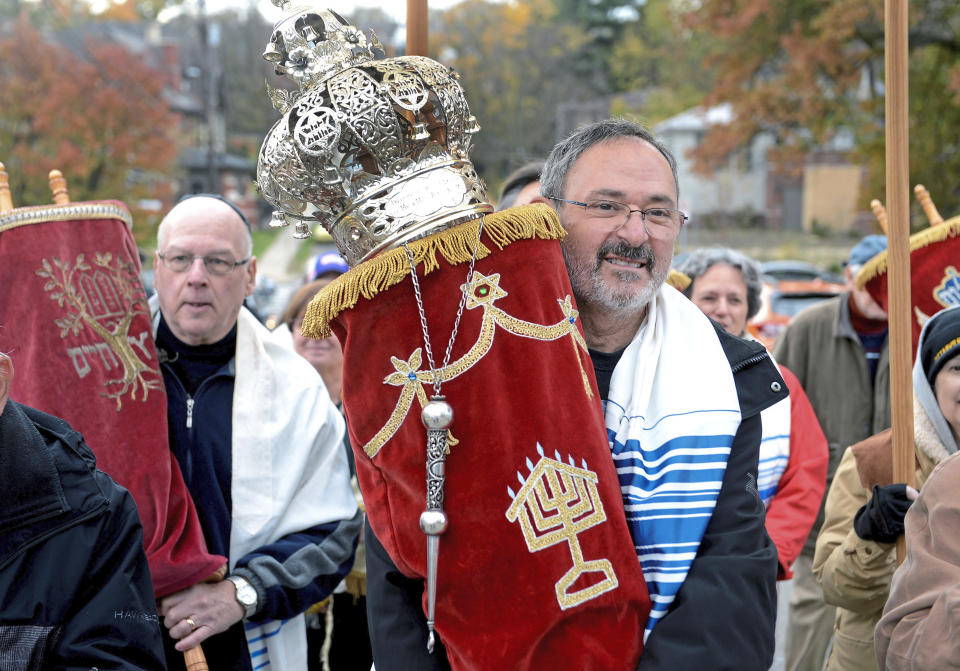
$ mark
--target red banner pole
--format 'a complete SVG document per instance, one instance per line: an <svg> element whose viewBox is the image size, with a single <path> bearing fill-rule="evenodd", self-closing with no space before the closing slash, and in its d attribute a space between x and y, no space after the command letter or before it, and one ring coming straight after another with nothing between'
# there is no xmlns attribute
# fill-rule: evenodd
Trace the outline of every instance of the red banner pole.
<svg viewBox="0 0 960 671"><path fill-rule="evenodd" d="M908 59L908 0L885 0L885 50L886 178L889 260L889 315L891 407L893 438L893 477L895 482L904 482L915 487L911 326L909 192ZM905 542L902 535L897 542L898 563L905 558Z"/></svg>

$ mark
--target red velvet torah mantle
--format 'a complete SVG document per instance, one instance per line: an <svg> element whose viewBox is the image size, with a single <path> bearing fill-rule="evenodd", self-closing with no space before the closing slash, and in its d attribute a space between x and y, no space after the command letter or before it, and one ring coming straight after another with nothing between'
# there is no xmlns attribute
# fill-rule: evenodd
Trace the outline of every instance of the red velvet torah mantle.
<svg viewBox="0 0 960 671"><path fill-rule="evenodd" d="M945 308L960 305L960 215L913 234L909 239L910 256L912 350L915 358L920 333L927 320L937 312ZM870 294L885 310L889 310L888 273L888 251L885 250L869 261L858 274L856 280L858 286L866 289Z"/></svg>
<svg viewBox="0 0 960 671"><path fill-rule="evenodd" d="M486 216L482 248L441 391L454 410L443 503L450 525L439 541L436 628L454 670L524 669L633 670L639 661L650 600L626 522L617 476L608 445L590 359L585 346L558 240L563 231L549 207L533 206ZM426 538L418 523L426 502L425 467L426 433L419 414L434 390L406 254L402 247L359 265L318 295L309 307L303 332L316 338L329 320L344 347L343 399L361 487L371 525L398 568L408 577L426 577ZM450 337L480 219L413 243L434 359L439 369Z"/></svg>
<svg viewBox="0 0 960 671"><path fill-rule="evenodd" d="M0 217L0 350L11 354L15 369L11 398L21 403L62 418L83 435L97 457L97 466L131 492L137 505L144 532L144 544L157 597L163 596L206 579L226 561L223 557L208 554L196 510L168 444L165 391L153 341L149 313L139 275L139 256L129 227L130 215L123 203L106 201L19 208Z"/></svg>

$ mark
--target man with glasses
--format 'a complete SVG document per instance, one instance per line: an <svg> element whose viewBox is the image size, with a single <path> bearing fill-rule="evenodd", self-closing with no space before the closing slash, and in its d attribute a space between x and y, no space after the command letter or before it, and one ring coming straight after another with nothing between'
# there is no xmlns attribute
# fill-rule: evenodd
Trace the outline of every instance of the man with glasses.
<svg viewBox="0 0 960 671"><path fill-rule="evenodd" d="M624 504L607 513L625 515L652 604L648 623L636 635L645 641L637 671L768 670L773 658L778 557L764 526L765 510L756 485L761 429L760 411L787 397L786 386L763 347L727 334L677 290L663 285L669 271L675 240L686 218L678 208L677 170L672 155L643 127L625 121L609 120L582 127L555 147L542 169L540 201L555 208L566 233L561 245L604 408L604 418ZM368 574L380 575L379 609L370 612L371 628L391 633L384 665L393 670L441 671L452 668L442 648L425 654L426 627L421 608L424 581L408 577L392 565L376 536L366 535ZM554 397L543 400L561 424L568 415ZM599 652L612 641L581 636L582 644ZM555 635L576 638L577 632L564 628Z"/></svg>
<svg viewBox="0 0 960 671"><path fill-rule="evenodd" d="M777 553L764 528L764 508L756 487L761 422L760 411L785 397L786 387L762 346L730 336L676 290L664 286L678 233L687 218L678 208L678 185L675 158L646 128L626 121L608 120L581 127L553 149L541 173L541 200L555 208L567 234L561 244L601 395L612 453L619 474L625 513L653 603L640 670L747 669L766 671L773 659Z"/></svg>
<svg viewBox="0 0 960 671"><path fill-rule="evenodd" d="M236 207L216 195L199 195L180 201L160 223L155 261L155 294L151 299L157 347L168 397L168 422L171 444L196 507L210 552L230 558L226 581L189 586L160 600L160 614L177 651L203 643L211 668L252 669L269 661L274 668L306 669L306 642L303 610L327 597L351 568L361 518L350 487L347 463L341 444L345 424L315 370L286 344L276 340L242 304L255 286L256 264L248 222ZM169 668L182 668L182 657L167 647Z"/></svg>

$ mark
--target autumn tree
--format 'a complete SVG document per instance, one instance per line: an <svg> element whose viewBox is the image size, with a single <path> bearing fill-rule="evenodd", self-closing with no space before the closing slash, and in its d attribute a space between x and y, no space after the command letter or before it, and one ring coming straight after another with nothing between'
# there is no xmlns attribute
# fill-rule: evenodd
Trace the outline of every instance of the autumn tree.
<svg viewBox="0 0 960 671"><path fill-rule="evenodd" d="M12 196L16 205L51 202L46 176L51 169L59 169L68 178L72 200L120 199L134 206L140 198L155 196L151 175L170 172L175 156L174 132L177 120L164 103L162 76L124 48L115 44L87 44L81 53L69 50L37 31L25 21L18 21L0 41L0 86L4 101L0 109L0 146L10 177Z"/></svg>
<svg viewBox="0 0 960 671"><path fill-rule="evenodd" d="M555 11L548 0L530 0L508 3L467 0L445 12L441 30L431 34L431 54L460 71L468 102L483 128L470 155L481 174L493 184L523 162L546 155L556 142L556 109L562 103L590 97L590 90L574 71L576 53L586 38L582 31L556 21Z"/></svg>
<svg viewBox="0 0 960 671"><path fill-rule="evenodd" d="M582 34L583 38L579 45L570 45L577 54L572 66L579 77L590 85L594 92L603 94L616 89L616 85L609 80L617 76L612 70L614 62L611 56L617 45L625 36L636 35L638 26L642 24L641 19L649 0L550 0L554 11L554 22L568 25Z"/></svg>
<svg viewBox="0 0 960 671"><path fill-rule="evenodd" d="M716 40L719 47L706 58L716 77L706 103L731 102L736 119L730 124L711 128L695 155L701 169L708 171L761 132L772 133L776 146L769 156L780 169L797 170L810 151L828 145L841 131L854 139L848 157L867 166L869 178L861 200L884 195L883 129L884 125L883 53L884 39L882 0L790 0L703 0L686 14L686 23L695 33ZM955 183L960 170L960 158L952 131L960 122L960 3L943 0L917 0L910 5L910 105L911 181L925 183L946 212L960 211L960 194Z"/></svg>
<svg viewBox="0 0 960 671"><path fill-rule="evenodd" d="M703 66L703 61L712 51L715 42L703 35L696 35L685 25L679 3L674 0L648 0L637 12L637 17L612 46L608 56L611 91L615 92L642 91L645 95L642 109L623 108L615 102L613 112L631 112L641 116L650 123L656 123L700 104L712 85L711 69Z"/></svg>

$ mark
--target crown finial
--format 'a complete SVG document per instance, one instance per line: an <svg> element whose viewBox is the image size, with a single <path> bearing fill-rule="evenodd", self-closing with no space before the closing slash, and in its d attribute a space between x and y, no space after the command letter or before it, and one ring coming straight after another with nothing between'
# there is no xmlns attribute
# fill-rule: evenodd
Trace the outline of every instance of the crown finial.
<svg viewBox="0 0 960 671"><path fill-rule="evenodd" d="M372 49L363 33L332 11L297 6L275 25L263 56L299 85L297 93L268 89L272 102L283 115L264 139L258 163L257 180L262 196L276 208L271 225L296 224L294 237L309 236L313 221L328 230L341 254L351 266L395 246L492 211L484 186L468 157L473 135L480 130L454 70L426 57L410 56L377 60L373 49L383 51L378 39L371 37Z"/></svg>

